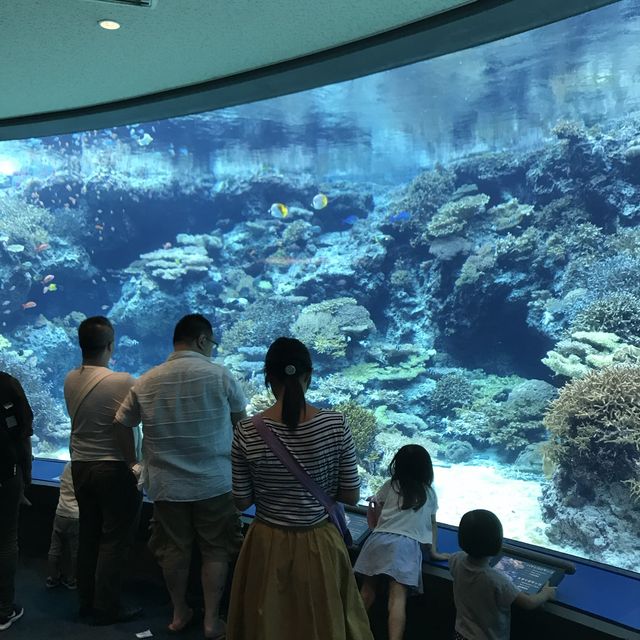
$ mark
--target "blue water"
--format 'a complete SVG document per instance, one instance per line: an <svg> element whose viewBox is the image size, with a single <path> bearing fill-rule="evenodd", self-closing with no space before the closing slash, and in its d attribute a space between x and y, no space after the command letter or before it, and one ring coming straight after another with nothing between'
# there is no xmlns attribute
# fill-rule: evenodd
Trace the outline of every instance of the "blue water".
<svg viewBox="0 0 640 640"><path fill-rule="evenodd" d="M442 519L453 523L469 508L487 506L499 512L509 536L640 571L640 521L633 487L639 487L637 400L631 392L623 398L611 425L596 411L588 424L574 416L577 435L591 433L586 457L556 456L545 450L552 408L561 389L616 364L637 366L640 341L640 233L636 232L640 214L640 9L625 0L598 11L482 47L338 85L212 113L49 138L0 143L0 366L21 379L36 412L36 450L40 456L65 455L69 426L62 399L62 378L80 360L74 334L83 316L105 313L115 322L118 340L113 368L139 374L166 358L175 321L189 311L210 316L222 345L216 357L242 379L253 409L268 403L260 373L266 346L280 334L297 335L311 347L315 364L312 401L325 406L341 406L353 417L365 494L380 485L395 449L409 441L424 443L435 459ZM286 218L271 215L278 202L289 208ZM311 203L325 193L328 206L317 210ZM623 425L617 442L602 436Z"/></svg>

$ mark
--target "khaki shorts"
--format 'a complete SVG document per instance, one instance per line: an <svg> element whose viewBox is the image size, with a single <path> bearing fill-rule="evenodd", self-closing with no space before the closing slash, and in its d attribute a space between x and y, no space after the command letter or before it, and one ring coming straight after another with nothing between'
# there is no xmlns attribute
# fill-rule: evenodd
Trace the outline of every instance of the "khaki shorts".
<svg viewBox="0 0 640 640"><path fill-rule="evenodd" d="M149 543L149 547L162 568L189 568L193 543L197 543L201 553L203 562L229 561L238 552L242 542L239 514L234 505L231 492L205 500L190 502L173 502L161 501L155 502Z"/></svg>

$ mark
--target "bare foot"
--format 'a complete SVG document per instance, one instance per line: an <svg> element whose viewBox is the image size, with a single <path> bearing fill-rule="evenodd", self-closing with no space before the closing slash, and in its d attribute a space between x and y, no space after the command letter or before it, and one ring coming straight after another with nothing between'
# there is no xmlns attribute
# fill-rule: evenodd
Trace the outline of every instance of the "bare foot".
<svg viewBox="0 0 640 640"><path fill-rule="evenodd" d="M211 624L207 624L207 621L205 621L204 628L204 638L212 640L225 640L226 636L226 626L224 622L218 618Z"/></svg>
<svg viewBox="0 0 640 640"><path fill-rule="evenodd" d="M184 630L191 622L194 614L193 609L188 608L184 615L180 616L174 610L174 616L172 622L168 626L168 630L173 633L178 633Z"/></svg>

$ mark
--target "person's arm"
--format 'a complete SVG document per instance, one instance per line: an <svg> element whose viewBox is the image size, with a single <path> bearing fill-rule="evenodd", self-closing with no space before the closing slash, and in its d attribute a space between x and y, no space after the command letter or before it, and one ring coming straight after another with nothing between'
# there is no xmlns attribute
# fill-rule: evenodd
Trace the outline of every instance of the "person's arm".
<svg viewBox="0 0 640 640"><path fill-rule="evenodd" d="M352 489L345 489L339 488L336 498L336 501L351 505L355 505L358 503L360 496L360 488Z"/></svg>
<svg viewBox="0 0 640 640"><path fill-rule="evenodd" d="M251 506L254 502L253 496L249 498L234 498L234 504L237 510L243 512Z"/></svg>
<svg viewBox="0 0 640 640"><path fill-rule="evenodd" d="M435 513L431 515L432 537L432 543L429 550L429 554L431 559L435 561L447 561L451 555L447 553L439 553L437 545L438 530Z"/></svg>
<svg viewBox="0 0 640 640"><path fill-rule="evenodd" d="M137 463L137 459L134 433L134 429L127 426L115 420L113 424L115 439L117 444L125 460L130 467Z"/></svg>
<svg viewBox="0 0 640 640"><path fill-rule="evenodd" d="M233 428L235 429L235 427L239 421L247 417L247 414L245 410L244 410L240 412L231 412L231 420Z"/></svg>
<svg viewBox="0 0 640 640"><path fill-rule="evenodd" d="M239 421L247 417L246 409L247 405L247 400L241 385L228 371L225 371L226 379L227 399L229 404L231 421L233 430L234 430Z"/></svg>
<svg viewBox="0 0 640 640"><path fill-rule="evenodd" d="M17 444L17 450L18 462L22 471L25 486L31 485L32 476L32 448L31 437L33 433L33 412L25 392L20 382L15 378L11 377L11 383L15 397L16 417L20 425L21 437Z"/></svg>
<svg viewBox="0 0 640 640"><path fill-rule="evenodd" d="M254 492L252 479L249 464L244 451L244 434L241 426L235 429L232 445L231 453L232 467L232 489L235 507L240 511L244 511L254 503Z"/></svg>
<svg viewBox="0 0 640 640"><path fill-rule="evenodd" d="M30 435L21 439L20 444L20 450L19 454L20 458L20 466L22 470L23 478L25 486L30 486L32 479L32 461L33 459L31 437Z"/></svg>
<svg viewBox="0 0 640 640"><path fill-rule="evenodd" d="M133 387L122 402L114 418L113 425L115 442L128 465L133 468L137 461L135 436L134 435L134 430L141 421L140 408Z"/></svg>
<svg viewBox="0 0 640 640"><path fill-rule="evenodd" d="M519 592L514 601L515 605L524 609L529 610L535 609L547 601L556 598L556 588L552 587L547 584L543 587L541 591L535 594L527 594L523 592Z"/></svg>
<svg viewBox="0 0 640 640"><path fill-rule="evenodd" d="M339 468L338 487L335 499L339 502L351 505L356 505L360 497L360 479L358 474L355 450L355 446L351 430L345 419L344 424L344 429L339 461Z"/></svg>

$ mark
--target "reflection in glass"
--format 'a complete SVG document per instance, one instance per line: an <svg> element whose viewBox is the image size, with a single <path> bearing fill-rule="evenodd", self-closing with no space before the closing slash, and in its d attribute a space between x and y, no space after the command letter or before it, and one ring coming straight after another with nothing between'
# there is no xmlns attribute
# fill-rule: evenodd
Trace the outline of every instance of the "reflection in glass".
<svg viewBox="0 0 640 640"><path fill-rule="evenodd" d="M74 334L84 315L107 314L117 326L117 344L112 367L138 374L167 357L174 322L186 312L203 312L213 320L220 347L215 356L243 380L254 410L270 402L260 374L266 346L279 334L292 334L305 341L314 353L313 402L346 411L355 435L366 497L381 484L392 454L406 442L423 443L435 461L441 521L456 524L464 511L486 507L501 517L506 536L639 571L640 399L640 126L640 10L627 0L588 14L495 43L339 85L211 113L64 136L0 143L0 366L22 380L36 411L36 451L42 456L66 457L69 425L62 401L62 376L79 361Z"/></svg>

